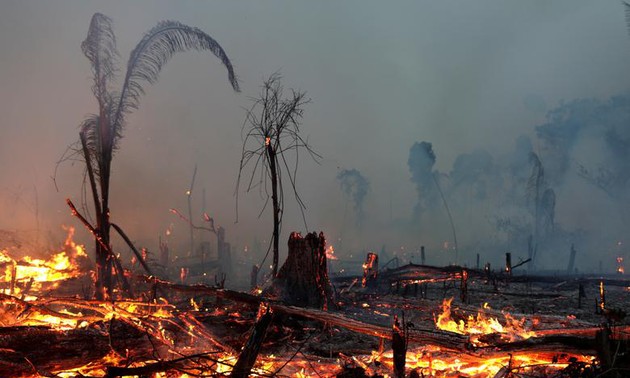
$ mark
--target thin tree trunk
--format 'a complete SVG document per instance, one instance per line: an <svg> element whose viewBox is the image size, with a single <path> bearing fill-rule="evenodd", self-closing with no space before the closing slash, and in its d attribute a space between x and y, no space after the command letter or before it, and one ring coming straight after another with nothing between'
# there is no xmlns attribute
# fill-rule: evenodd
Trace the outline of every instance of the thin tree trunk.
<svg viewBox="0 0 630 378"><path fill-rule="evenodd" d="M280 211L278 193L278 179L276 163L276 152L273 148L270 143L267 146L267 154L269 161L271 178L272 188L273 219L274 224L273 235L273 251L272 274L273 278L277 276L279 260L279 243Z"/></svg>
<svg viewBox="0 0 630 378"><path fill-rule="evenodd" d="M104 145L103 158L103 166L100 173L101 199L101 216L97 221L97 229L103 243L110 248L110 241L109 202L109 185L111 162L111 149ZM102 300L105 298L105 290L111 299L113 293L112 280L112 262L106 250L97 241L96 245L97 263L97 274L96 285L97 287L96 298Z"/></svg>
<svg viewBox="0 0 630 378"><path fill-rule="evenodd" d="M191 257L194 253L194 236L192 212L192 206L191 202L192 198L192 193L194 186L197 170L197 165L195 164L194 170L192 178L190 187L187 193L187 199L188 211L189 223L190 253ZM203 251L202 253L202 268L203 266Z"/></svg>
<svg viewBox="0 0 630 378"><path fill-rule="evenodd" d="M103 237L101 223L102 225L103 213L96 186L95 178L92 166L92 162L88 151L86 138L84 133L80 131L80 138L90 185L95 209L97 224L96 230L97 229L100 237ZM103 250L102 246L100 245L99 241L95 241L95 250L97 269L97 275L95 285L95 297L99 300L104 300L103 296L104 286L103 277L104 272L101 267L105 266L107 262L107 252Z"/></svg>

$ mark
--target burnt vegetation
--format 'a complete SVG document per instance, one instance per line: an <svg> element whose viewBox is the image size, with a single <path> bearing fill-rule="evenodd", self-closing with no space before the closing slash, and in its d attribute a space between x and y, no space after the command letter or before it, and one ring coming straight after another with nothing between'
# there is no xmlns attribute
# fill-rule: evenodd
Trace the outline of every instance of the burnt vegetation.
<svg viewBox="0 0 630 378"><path fill-rule="evenodd" d="M619 95L606 100L581 99L559 104L529 136L518 136L512 149L500 156L481 149L456 155L450 168L438 166L439 149L429 140L411 143L406 164L416 195L405 220L370 222L368 197L372 189L368 175L356 169L341 169L329 181L338 185L346 205L351 204L355 227L362 236L381 226L387 233L399 226L422 244L420 265L404 251L358 251L352 260L340 261L324 232L308 232L306 207L297 185L302 155L319 163L320 159L301 129L309 99L303 91L285 88L279 72L266 77L246 110L235 193L237 218L240 192L257 192L262 200L259 218L271 211L268 246L256 246L263 258L259 265L232 267L232 253L223 227L217 227L204 209L202 226L194 222L192 196L197 176L195 165L187 195L187 216L173 208L169 211L187 224L188 259L201 258L187 265L169 256L168 245L160 240L160 263L152 261L146 248L138 248L114 220L110 206L113 157L120 144L127 118L138 107L146 85L156 83L163 67L175 53L193 50L210 51L227 70L229 86L240 91L232 64L218 42L201 30L173 21L163 21L144 35L131 53L120 85L115 85L120 63L111 19L97 12L93 17L81 49L92 67L92 92L99 108L80 124L79 141L71 147L69 154L85 166L83 207L66 200L74 217L88 230L94 241L93 265L81 247L68 238L61 250L47 261L15 257L0 249L0 268L5 272L0 287L0 376L91 377L385 377L619 377L630 376L630 326L627 322L629 281L624 274L623 256L617 255L615 269L593 268L582 252L607 239L622 240L630 222L630 128L630 95ZM617 222L599 238L575 226L563 224L559 205L574 185L585 185L618 207ZM305 235L293 229L283 237L283 218L289 201L285 194L294 198L304 223ZM132 251L137 270L126 267L112 241L112 228ZM227 277L252 268L247 289L226 287ZM217 257L209 269L210 244L195 238L195 231L207 232L216 238ZM550 260L563 267L550 273L545 268ZM286 261L280 263L282 240L286 240ZM339 262L351 267L337 270ZM269 273L265 262L271 253Z"/></svg>

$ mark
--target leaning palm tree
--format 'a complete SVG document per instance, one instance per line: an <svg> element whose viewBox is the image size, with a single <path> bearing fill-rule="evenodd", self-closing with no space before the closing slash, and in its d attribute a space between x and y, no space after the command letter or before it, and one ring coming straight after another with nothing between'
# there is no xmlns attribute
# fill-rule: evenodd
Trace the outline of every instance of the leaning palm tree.
<svg viewBox="0 0 630 378"><path fill-rule="evenodd" d="M235 91L239 91L239 86L230 61L221 46L211 37L201 30L173 21L163 21L147 32L130 54L124 79L119 91L112 90L118 67L118 54L111 19L97 12L92 18L87 37L81 46L83 52L91 63L93 75L92 91L98 103L98 113L88 116L80 126L81 151L86 164L87 174L95 207L96 226L92 228L96 239L96 296L98 300L104 298L106 290L110 296L112 292L112 261L116 257L111 253L110 242L110 230L109 189L112 158L122 135L126 116L139 107L139 99L144 94L143 85L156 83L161 69L175 53L193 50L208 50L218 57L227 69L229 81Z"/></svg>

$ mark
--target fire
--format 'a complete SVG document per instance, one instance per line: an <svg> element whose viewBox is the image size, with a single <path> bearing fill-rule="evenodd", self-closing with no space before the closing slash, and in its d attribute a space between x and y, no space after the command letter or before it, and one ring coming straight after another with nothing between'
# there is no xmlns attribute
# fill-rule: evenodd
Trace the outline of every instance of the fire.
<svg viewBox="0 0 630 378"><path fill-rule="evenodd" d="M64 250L54 254L47 260L25 256L21 259L17 260L10 256L6 250L0 250L0 264L5 265L4 275L0 277L1 280L9 284L9 294L21 294L24 289L36 291L41 289L44 283L52 283L51 288L57 287L59 282L72 278L78 277L82 274L77 262L77 258L85 258L86 254L83 246L75 243L72 238L74 234L74 227L66 228L68 234L64 244Z"/></svg>
<svg viewBox="0 0 630 378"><path fill-rule="evenodd" d="M332 260L336 260L338 259L334 253L335 253L334 249L332 245L328 245L326 248L325 253L327 259Z"/></svg>
<svg viewBox="0 0 630 378"><path fill-rule="evenodd" d="M485 344L479 340L479 336L491 334L499 334L503 340L511 342L530 338L536 335L535 332L526 329L525 324L526 320L524 318L520 320L513 318L509 313L504 313L505 323L503 324L497 319L493 317L489 317L482 311L478 312L476 316L469 315L465 322L463 319L456 321L451 316L451 303L453 298L443 300L442 307L442 312L435 321L436 326L440 329L464 335L470 335L473 345L480 346ZM490 309L486 302L483 309Z"/></svg>
<svg viewBox="0 0 630 378"><path fill-rule="evenodd" d="M623 265L624 260L623 257L618 257L616 258L617 264L617 273L619 274L623 274L625 273L624 264Z"/></svg>
<svg viewBox="0 0 630 378"><path fill-rule="evenodd" d="M211 316L224 316L238 323L245 323L246 314L220 307L207 310L205 302L198 302L192 297L163 299L159 298L110 302L85 300L74 297L56 298L45 298L39 285L46 283L57 284L82 274L75 259L85 256L84 248L71 241L73 229L69 229L64 249L46 260L27 257L17 260L9 256L5 250L0 253L0 264L5 265L4 292L0 292L0 326L36 326L61 332L75 332L79 331L112 337L112 323L124 324L140 331L150 341L152 354L142 355L132 350L113 350L81 366L74 365L63 369L55 367L51 373L56 376L66 378L81 376L107 376L107 367L116 366L136 368L158 363L156 350L162 347L168 354L159 357L165 360L176 360L185 356L207 356L188 360L186 373L176 368L167 373L155 373L154 377L186 378L196 376L228 376L240 353L223 344L201 320ZM556 372L567 366L569 358L592 363L592 357L567 354L560 361L555 353L519 352L499 357L487 357L471 354L448 351L432 345L410 345L406 362L407 370L417 369L421 376L444 377L477 377L500 376L500 372L515 368L524 373L543 366ZM300 355L293 351L288 354L260 354L250 376L333 377L340 372L343 364L353 363L366 370L367 375L378 374L389 377L393 368L393 352L381 350L370 355L342 356L328 358ZM451 299L443 301L441 314L437 317L436 325L441 329L468 335L475 346L484 346L478 337L485 334L497 334L508 342L536 336L534 332L525 328L523 320L517 320L505 312L503 322L488 316L482 311L464 320L454 320L451 314ZM369 274L378 267L375 255L367 259L366 264ZM30 294L39 296L28 299L20 298L21 291L26 291L29 282ZM261 305L257 318L273 308ZM334 259L334 250L331 245L326 251L329 258ZM376 307L363 302L364 309ZM13 292L7 294L6 288L12 288ZM390 316L376 311L379 315Z"/></svg>

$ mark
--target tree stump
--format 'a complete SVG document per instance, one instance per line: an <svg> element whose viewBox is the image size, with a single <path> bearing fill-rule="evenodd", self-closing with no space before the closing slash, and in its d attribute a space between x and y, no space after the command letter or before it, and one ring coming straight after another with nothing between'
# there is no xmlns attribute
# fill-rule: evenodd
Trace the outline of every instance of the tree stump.
<svg viewBox="0 0 630 378"><path fill-rule="evenodd" d="M325 255L326 241L322 231L318 236L315 232L307 234L303 239L300 233L292 232L288 242L288 254L287 259L281 268L274 282L275 291L284 302L303 307L313 307L327 310L329 306L334 306L333 288L328 275L326 253Z"/></svg>

